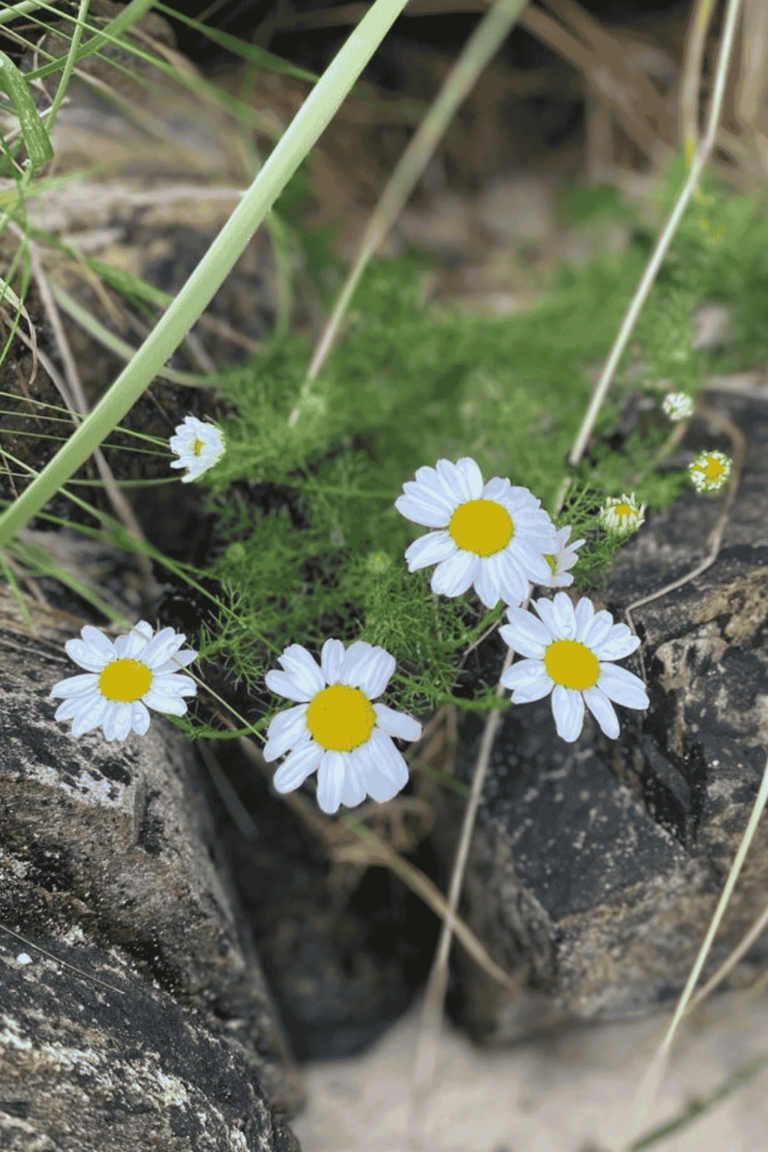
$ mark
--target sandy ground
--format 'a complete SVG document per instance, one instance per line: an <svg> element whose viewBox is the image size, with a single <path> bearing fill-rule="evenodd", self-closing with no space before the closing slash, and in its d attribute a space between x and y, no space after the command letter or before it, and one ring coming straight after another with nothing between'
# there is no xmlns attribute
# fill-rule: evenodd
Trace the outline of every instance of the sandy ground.
<svg viewBox="0 0 768 1152"><path fill-rule="evenodd" d="M420 1002L363 1057L304 1066L309 1100L306 1111L291 1124L305 1152L605 1152L618 1147L618 1132L639 1081L672 1016L598 1025L502 1053L483 1053L450 1026L445 1031L432 1090L415 1124L409 1117L409 1086ZM671 1063L644 1134L683 1111L694 1098L702 1099L751 1061L768 1052L768 1001L733 991L709 1000L678 1033L672 1052ZM768 1147L768 1067L685 1128L651 1146L665 1152L761 1152Z"/></svg>

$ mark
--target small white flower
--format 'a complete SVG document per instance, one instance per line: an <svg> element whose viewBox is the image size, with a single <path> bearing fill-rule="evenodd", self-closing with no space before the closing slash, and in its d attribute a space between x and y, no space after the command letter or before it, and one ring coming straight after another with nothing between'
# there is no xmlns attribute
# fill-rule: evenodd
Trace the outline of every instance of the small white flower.
<svg viewBox="0 0 768 1152"><path fill-rule="evenodd" d="M382 648L357 640L346 651L340 639L327 639L322 647L320 668L306 649L296 643L288 646L278 660L285 672L269 671L264 678L271 691L302 703L277 714L270 723L263 757L270 762L292 748L291 753L276 771L273 784L281 794L295 790L317 769L318 773L317 797L320 808L330 815L337 811L341 803L353 808L369 795L380 804L393 798L408 782L408 767L389 736L415 741L421 736L421 726L415 719L370 700L382 694L395 668L395 659Z"/></svg>
<svg viewBox="0 0 768 1152"><path fill-rule="evenodd" d="M702 450L688 467L691 479L698 491L711 491L719 489L726 481L730 475L732 463L729 457L719 450Z"/></svg>
<svg viewBox="0 0 768 1152"><path fill-rule="evenodd" d="M402 515L418 524L441 529L414 540L405 551L410 573L437 562L431 581L432 592L453 597L460 595L472 585L485 606L492 609L502 597L507 603L518 605L529 596L529 581L547 585L553 573L543 554L556 554L558 544L555 529L548 515L528 489L510 485L510 480L494 477L484 485L479 467L472 458L462 457L455 465L446 459L438 459L436 469L424 465L416 471L416 481L403 484L405 494L395 499L395 506Z"/></svg>
<svg viewBox="0 0 768 1152"><path fill-rule="evenodd" d="M633 492L630 497L623 493L622 498L607 498L606 505L601 508L599 516L600 523L606 528L623 535L627 535L635 531L644 521L645 504L638 508Z"/></svg>
<svg viewBox="0 0 768 1152"><path fill-rule="evenodd" d="M190 471L180 479L185 483L190 482L216 463L225 452L225 445L222 431L214 424L203 422L192 416L187 416L183 424L176 426L176 435L170 438L169 445L172 451L180 456L179 460L171 462L170 468L188 467Z"/></svg>
<svg viewBox="0 0 768 1152"><path fill-rule="evenodd" d="M549 583L544 586L552 588L568 586L573 583L573 575L568 571L577 561L576 549L585 543L585 539L580 539L567 545L568 538L572 529L569 524L556 532L557 548L554 554L545 554L544 557L552 571Z"/></svg>
<svg viewBox="0 0 768 1152"><path fill-rule="evenodd" d="M178 651L187 638L169 627L158 632L154 637L151 625L141 620L129 635L119 637L113 642L95 627L86 624L81 631L82 639L72 639L65 644L66 653L79 666L88 670L88 674L67 678L55 684L48 698L65 697L55 714L57 721L72 719L72 735L79 736L103 724L105 740L124 740L132 729L141 736L147 732L151 720L146 705L160 712L183 715L188 709L182 697L196 695L196 684L190 677L178 675L179 668L192 662L198 656L194 650Z"/></svg>
<svg viewBox="0 0 768 1152"><path fill-rule="evenodd" d="M686 419L692 415L693 411L693 401L691 397L681 392L668 392L662 403L663 410L671 421L678 421Z"/></svg>
<svg viewBox="0 0 768 1152"><path fill-rule="evenodd" d="M540 619L519 608L506 609L510 624L498 630L509 646L528 658L514 664L500 679L503 686L513 691L512 703L523 703L538 700L552 692L552 705L558 736L573 743L581 733L586 704L606 736L615 739L619 734L619 723L610 700L630 708L645 709L649 703L642 681L630 672L607 662L625 657L636 650L641 642L624 623L615 624L607 610L596 613L590 600L582 597L575 610L567 594L559 591L551 602L541 599L532 603Z"/></svg>

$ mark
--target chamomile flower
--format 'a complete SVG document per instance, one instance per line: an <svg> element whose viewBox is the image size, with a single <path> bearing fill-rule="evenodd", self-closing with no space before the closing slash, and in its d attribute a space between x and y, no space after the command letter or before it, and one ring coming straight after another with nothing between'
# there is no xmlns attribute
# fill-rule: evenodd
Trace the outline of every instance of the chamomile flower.
<svg viewBox="0 0 768 1152"><path fill-rule="evenodd" d="M671 421L675 422L686 419L692 415L693 411L693 401L691 397L681 392L670 392L666 394L662 404L662 409Z"/></svg>
<svg viewBox="0 0 768 1152"><path fill-rule="evenodd" d="M630 497L623 493L622 498L608 498L604 507L602 507L599 516L600 523L606 528L623 535L627 535L635 531L644 521L645 504L638 508L633 492Z"/></svg>
<svg viewBox="0 0 768 1152"><path fill-rule="evenodd" d="M532 702L552 693L552 705L558 736L573 743L581 733L586 704L606 736L615 739L619 734L619 723L610 700L630 708L645 709L649 703L642 681L630 672L608 662L628 656L638 648L640 641L624 623L614 624L610 613L604 610L595 614L591 600L582 597L575 610L567 594L559 591L553 601L541 600L531 602L540 619L519 608L506 609L510 624L498 629L506 643L527 658L514 664L501 677L502 686L513 690L512 703Z"/></svg>
<svg viewBox="0 0 768 1152"><path fill-rule="evenodd" d="M711 491L719 489L726 481L730 475L732 463L729 457L719 450L702 450L689 466L689 471L692 482L699 491Z"/></svg>
<svg viewBox="0 0 768 1152"><path fill-rule="evenodd" d="M577 561L576 549L586 542L584 538L567 545L568 538L572 529L569 524L556 532L557 548L554 554L545 554L544 558L551 568L551 576L549 582L544 586L551 587L562 587L572 585L574 576L568 571Z"/></svg>
<svg viewBox="0 0 768 1152"><path fill-rule="evenodd" d="M185 483L190 482L218 462L225 450L223 432L214 424L203 422L192 416L187 416L182 424L175 428L176 435L170 438L169 445L172 451L180 456L179 460L171 462L170 468L189 467L189 472L180 479Z"/></svg>
<svg viewBox="0 0 768 1152"><path fill-rule="evenodd" d="M432 592L453 597L460 595L472 585L485 606L492 609L501 597L508 603L517 605L528 597L530 580L547 586L553 572L543 554L556 554L558 545L555 529L548 515L528 489L511 485L509 480L495 477L484 485L479 467L472 458L463 457L455 464L445 459L438 459L436 469L424 465L416 471L416 481L403 484L405 494L395 499L395 506L401 514L415 523L438 529L412 541L405 553L410 573L437 562L431 581Z"/></svg>
<svg viewBox="0 0 768 1152"><path fill-rule="evenodd" d="M272 783L281 794L295 790L317 769L318 773L317 797L320 808L330 815L337 811L341 803L353 808L369 795L380 804L393 798L408 782L408 766L391 741L391 735L414 742L421 736L421 726L415 719L370 701L382 693L395 668L395 659L382 648L357 640L346 651L340 639L327 639L322 647L320 668L306 649L296 643L288 646L278 660L285 672L269 671L264 678L271 691L301 703L280 713L271 720L263 755L268 762L293 749L277 770Z"/></svg>
<svg viewBox="0 0 768 1152"><path fill-rule="evenodd" d="M56 721L72 719L72 735L79 736L102 725L106 740L124 740L132 729L141 736L147 732L151 720L147 706L160 712L182 715L188 710L183 697L196 695L196 684L190 677L178 675L179 669L195 660L198 653L192 650L178 651L187 638L168 627L154 635L150 624L141 620L128 636L119 636L113 643L95 627L86 624L81 631L82 639L67 640L65 648L70 658L88 673L56 682L48 698L65 697L55 714Z"/></svg>

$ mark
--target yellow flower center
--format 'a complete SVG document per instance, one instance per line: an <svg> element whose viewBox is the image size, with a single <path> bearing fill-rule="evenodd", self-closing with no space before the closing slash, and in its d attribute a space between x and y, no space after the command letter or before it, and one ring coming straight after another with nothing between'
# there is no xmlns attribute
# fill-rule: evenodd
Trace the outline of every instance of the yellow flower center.
<svg viewBox="0 0 768 1152"><path fill-rule="evenodd" d="M140 698L148 691L152 681L152 673L149 667L141 662L133 659L123 658L111 662L104 668L99 677L99 687L102 695L111 700L121 702L131 702Z"/></svg>
<svg viewBox="0 0 768 1152"><path fill-rule="evenodd" d="M553 574L555 574L557 567L557 561L555 556L548 554L544 554L544 558L548 564Z"/></svg>
<svg viewBox="0 0 768 1152"><path fill-rule="evenodd" d="M448 527L448 531L459 548L482 556L489 556L504 549L514 534L514 528L511 518L505 508L494 501L480 499L467 502L459 506L453 514Z"/></svg>
<svg viewBox="0 0 768 1152"><path fill-rule="evenodd" d="M631 506L626 503L618 504L614 506L613 510L617 517L625 516L629 518L633 517L635 513Z"/></svg>
<svg viewBox="0 0 768 1152"><path fill-rule="evenodd" d="M193 454L197 457L199 457L205 445L203 441L198 438L194 443L192 448Z"/></svg>
<svg viewBox="0 0 768 1152"><path fill-rule="evenodd" d="M593 687L599 677L599 661L591 650L580 642L568 639L561 639L552 643L547 647L544 657L545 668L556 684L562 685L570 689L579 690Z"/></svg>
<svg viewBox="0 0 768 1152"><path fill-rule="evenodd" d="M714 456L709 455L705 457L706 464L699 463L695 466L695 470L700 472L709 479L713 480L722 478L724 474L724 465Z"/></svg>
<svg viewBox="0 0 768 1152"><path fill-rule="evenodd" d="M367 741L375 725L376 717L369 700L360 689L340 684L334 684L319 692L310 703L306 716L307 725L314 739L326 750L349 752Z"/></svg>

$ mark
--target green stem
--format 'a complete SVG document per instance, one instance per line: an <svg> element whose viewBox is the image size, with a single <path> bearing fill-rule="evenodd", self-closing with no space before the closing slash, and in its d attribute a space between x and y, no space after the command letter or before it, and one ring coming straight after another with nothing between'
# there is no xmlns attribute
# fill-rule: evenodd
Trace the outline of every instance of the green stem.
<svg viewBox="0 0 768 1152"><path fill-rule="evenodd" d="M331 120L408 0L376 0L311 92L241 202L149 337L96 407L59 452L0 519L0 549L6 546L73 474L112 431L152 381L214 296L277 198Z"/></svg>

